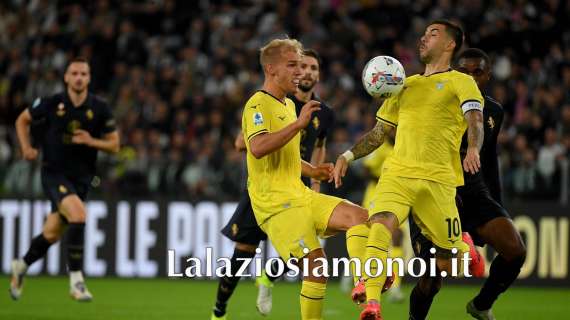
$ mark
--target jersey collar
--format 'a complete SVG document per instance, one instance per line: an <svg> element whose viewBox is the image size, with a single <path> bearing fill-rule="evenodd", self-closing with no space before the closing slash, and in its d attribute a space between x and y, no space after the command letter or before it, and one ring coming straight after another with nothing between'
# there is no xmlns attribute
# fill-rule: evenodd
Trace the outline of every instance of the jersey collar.
<svg viewBox="0 0 570 320"><path fill-rule="evenodd" d="M421 73L420 75L425 77L429 77L434 75L448 72L452 71L452 68L450 68L446 70L433 73L427 76L424 75L424 73Z"/></svg>
<svg viewBox="0 0 570 320"><path fill-rule="evenodd" d="M85 100L81 105L76 107L71 100L68 94L67 90L65 90L64 93L64 102L70 106L74 108L78 109L91 106L91 102L92 96L90 92L87 92L87 96Z"/></svg>
<svg viewBox="0 0 570 320"><path fill-rule="evenodd" d="M281 104L286 105L286 103L283 99L283 101L279 99L270 93L264 90L261 89L259 90L258 91L268 95L275 99L276 100Z"/></svg>

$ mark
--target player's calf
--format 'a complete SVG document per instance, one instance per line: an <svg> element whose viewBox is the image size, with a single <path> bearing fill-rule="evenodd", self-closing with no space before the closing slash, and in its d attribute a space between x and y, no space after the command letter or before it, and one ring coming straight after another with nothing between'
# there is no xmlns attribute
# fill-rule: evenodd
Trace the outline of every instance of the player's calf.
<svg viewBox="0 0 570 320"><path fill-rule="evenodd" d="M314 271L318 268L322 268L322 261L319 260L326 257L322 248L318 248L310 252L304 259L300 260L300 270L303 270L303 263L309 263L308 269L310 273L309 275L304 274L302 284L300 296L301 312L302 319L321 319L327 282L328 278L324 275L317 275Z"/></svg>

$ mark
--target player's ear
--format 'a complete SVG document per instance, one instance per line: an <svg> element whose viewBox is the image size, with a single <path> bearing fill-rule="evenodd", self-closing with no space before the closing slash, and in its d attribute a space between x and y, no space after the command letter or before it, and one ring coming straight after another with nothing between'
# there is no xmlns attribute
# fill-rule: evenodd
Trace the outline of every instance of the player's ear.
<svg viewBox="0 0 570 320"><path fill-rule="evenodd" d="M264 67L265 71L267 75L274 75L275 71L275 66L271 63L267 63Z"/></svg>
<svg viewBox="0 0 570 320"><path fill-rule="evenodd" d="M452 52L454 51L456 46L456 42L452 39L450 39L447 44L446 49L451 50Z"/></svg>

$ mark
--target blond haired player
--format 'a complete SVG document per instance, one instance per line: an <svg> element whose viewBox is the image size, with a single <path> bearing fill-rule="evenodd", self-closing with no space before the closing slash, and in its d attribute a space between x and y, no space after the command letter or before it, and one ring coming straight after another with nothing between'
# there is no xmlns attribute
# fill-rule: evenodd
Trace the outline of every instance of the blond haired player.
<svg viewBox="0 0 570 320"><path fill-rule="evenodd" d="M260 50L260 60L265 76L263 88L252 95L245 105L242 118L242 129L247 148L248 190L256 219L261 229L266 233L279 254L285 261L292 257L299 259L300 269L305 268L304 263L308 263L309 274L303 274L300 302L302 319L321 319L327 278L312 272L319 268L325 255L317 238L334 234L365 222L368 216L366 210L358 206L338 198L318 193L305 186L301 180L301 174L319 180L332 180L332 164L323 164L315 167L300 159L300 131L308 125L313 112L319 110L319 102L312 100L306 103L297 117L294 103L286 95L295 93L299 84L301 75L302 45L295 39L274 39Z"/></svg>

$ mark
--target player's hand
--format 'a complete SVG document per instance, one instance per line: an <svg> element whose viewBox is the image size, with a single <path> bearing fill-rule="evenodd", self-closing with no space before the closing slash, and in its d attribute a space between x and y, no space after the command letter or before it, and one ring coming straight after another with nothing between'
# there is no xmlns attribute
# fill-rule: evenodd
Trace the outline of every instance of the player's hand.
<svg viewBox="0 0 570 320"><path fill-rule="evenodd" d="M72 143L77 144L79 144L90 145L93 139L91 135L86 131L81 129L77 129L76 131L75 129L72 139Z"/></svg>
<svg viewBox="0 0 570 320"><path fill-rule="evenodd" d="M334 177L335 187L336 188L338 189L342 184L342 179L346 174L349 164L346 158L342 155L340 155L337 159L334 169L334 174L333 172Z"/></svg>
<svg viewBox="0 0 570 320"><path fill-rule="evenodd" d="M333 171L334 167L332 163L323 163L313 168L311 174L311 178L320 181L329 181L329 182L333 180Z"/></svg>
<svg viewBox="0 0 570 320"><path fill-rule="evenodd" d="M305 104L302 108L298 117L297 122L298 123L300 128L305 128L309 123L312 117L313 112L320 110L320 102L313 100L311 100Z"/></svg>
<svg viewBox="0 0 570 320"><path fill-rule="evenodd" d="M22 155L25 160L32 161L37 159L39 153L38 150L32 147L27 147L29 148L24 148L22 151Z"/></svg>
<svg viewBox="0 0 570 320"><path fill-rule="evenodd" d="M480 157L478 148L468 148L467 151L465 159L463 161L463 166L465 171L474 174L478 172L481 166L480 161Z"/></svg>

